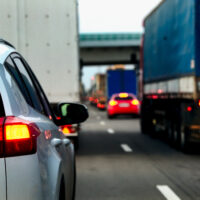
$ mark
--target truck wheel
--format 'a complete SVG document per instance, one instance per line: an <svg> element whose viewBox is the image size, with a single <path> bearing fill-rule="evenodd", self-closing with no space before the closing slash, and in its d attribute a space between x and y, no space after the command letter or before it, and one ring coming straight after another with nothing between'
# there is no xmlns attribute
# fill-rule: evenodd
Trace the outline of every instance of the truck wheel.
<svg viewBox="0 0 200 200"><path fill-rule="evenodd" d="M152 121L151 119L145 120L141 118L140 127L141 125L141 132L144 134L148 134L152 137L154 137L152 138L156 137L155 126L152 122Z"/></svg>
<svg viewBox="0 0 200 200"><path fill-rule="evenodd" d="M176 124L172 125L174 126L172 134L172 144L176 149L178 146L180 134L180 130L179 125Z"/></svg>
<svg viewBox="0 0 200 200"><path fill-rule="evenodd" d="M147 134L147 130L143 119L141 117L140 122L141 133L146 134Z"/></svg>
<svg viewBox="0 0 200 200"><path fill-rule="evenodd" d="M78 136L72 140L75 140L73 141L74 143L75 150L78 150L79 146L79 137Z"/></svg>
<svg viewBox="0 0 200 200"><path fill-rule="evenodd" d="M170 120L167 126L167 139L169 144L171 145L173 142L173 135L174 129L173 124Z"/></svg>
<svg viewBox="0 0 200 200"><path fill-rule="evenodd" d="M189 132L188 134L189 130L187 129L183 129L182 131L181 129L180 138L180 148L182 152L187 153L188 153L189 149L189 143L188 138Z"/></svg>

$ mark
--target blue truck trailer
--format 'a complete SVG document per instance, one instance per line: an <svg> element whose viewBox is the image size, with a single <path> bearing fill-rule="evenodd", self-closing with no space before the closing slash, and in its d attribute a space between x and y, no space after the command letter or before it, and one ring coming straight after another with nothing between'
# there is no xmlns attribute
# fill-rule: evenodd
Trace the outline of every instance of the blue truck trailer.
<svg viewBox="0 0 200 200"><path fill-rule="evenodd" d="M108 69L107 72L107 79L106 83L107 91L107 99L109 100L113 94L124 92L129 93L133 93L131 94L137 95L137 89L136 74L135 70L131 69Z"/></svg>
<svg viewBox="0 0 200 200"><path fill-rule="evenodd" d="M141 128L143 133L149 133L154 135L165 133L168 139L169 143L185 151L189 150L192 143L200 141L200 0L163 0L145 19L144 23L145 31L141 47L140 82L140 97L142 101L141 114Z"/></svg>

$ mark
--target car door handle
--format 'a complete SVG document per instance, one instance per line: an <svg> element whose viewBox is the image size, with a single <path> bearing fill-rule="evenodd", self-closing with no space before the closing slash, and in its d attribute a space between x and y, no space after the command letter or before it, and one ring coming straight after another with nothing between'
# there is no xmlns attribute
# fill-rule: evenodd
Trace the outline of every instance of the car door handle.
<svg viewBox="0 0 200 200"><path fill-rule="evenodd" d="M71 141L68 139L63 139L63 144L66 146L70 145Z"/></svg>
<svg viewBox="0 0 200 200"><path fill-rule="evenodd" d="M62 140L57 138L53 138L51 141L51 145L55 147L57 147L61 145L62 144Z"/></svg>

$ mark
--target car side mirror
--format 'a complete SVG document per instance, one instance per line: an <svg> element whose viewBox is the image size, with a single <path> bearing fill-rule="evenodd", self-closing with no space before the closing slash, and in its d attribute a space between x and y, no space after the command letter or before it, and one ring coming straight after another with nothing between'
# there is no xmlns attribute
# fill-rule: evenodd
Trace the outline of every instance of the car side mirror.
<svg viewBox="0 0 200 200"><path fill-rule="evenodd" d="M58 105L58 110L60 118L61 118L60 121L62 124L77 124L85 121L89 116L87 107L85 105L73 103L61 103L59 104Z"/></svg>

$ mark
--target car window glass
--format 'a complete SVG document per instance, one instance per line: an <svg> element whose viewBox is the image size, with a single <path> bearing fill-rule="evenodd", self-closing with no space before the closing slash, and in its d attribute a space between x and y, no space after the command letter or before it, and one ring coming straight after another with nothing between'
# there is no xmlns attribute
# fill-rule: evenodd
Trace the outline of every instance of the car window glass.
<svg viewBox="0 0 200 200"><path fill-rule="evenodd" d="M44 113L44 111L41 103L38 96L37 92L29 75L27 72L23 63L20 58L14 58L14 61L20 72L22 76L22 78L27 88L29 93L34 106L34 108L35 108L40 112Z"/></svg>
<svg viewBox="0 0 200 200"><path fill-rule="evenodd" d="M49 104L49 102L40 84L37 79L32 70L29 66L27 62L24 60L26 66L29 73L31 77L34 82L35 86L37 89L38 93L40 97L40 99L43 105L43 107L47 116L51 119L53 116L54 118L52 110Z"/></svg>
<svg viewBox="0 0 200 200"><path fill-rule="evenodd" d="M20 90L18 85L12 75L6 71L2 72L4 73L0 73L0 90L2 98L3 103L5 107L4 108L6 115L15 115L13 116L25 115L29 113L29 110L28 105L25 99Z"/></svg>
<svg viewBox="0 0 200 200"><path fill-rule="evenodd" d="M12 77L14 78L18 85L24 97L29 105L32 105L32 103L29 95L25 86L24 85L24 84L21 79L17 70L13 62L10 57L8 57L5 62L4 64L6 68Z"/></svg>
<svg viewBox="0 0 200 200"><path fill-rule="evenodd" d="M127 97L122 98L120 97L115 97L115 100L132 100L134 98L130 96Z"/></svg>

